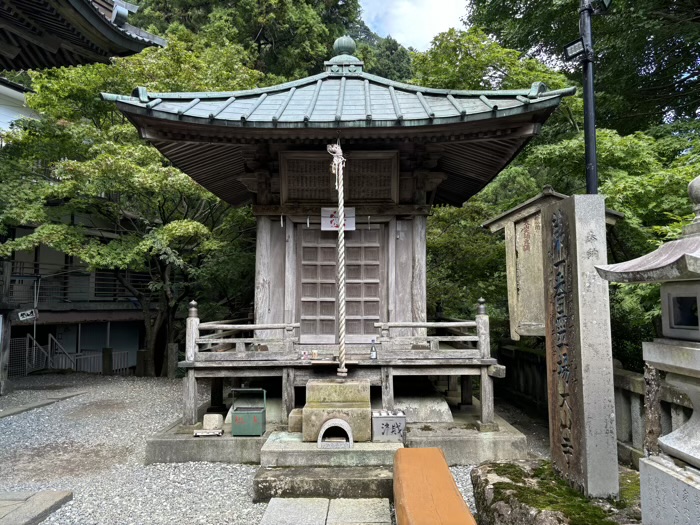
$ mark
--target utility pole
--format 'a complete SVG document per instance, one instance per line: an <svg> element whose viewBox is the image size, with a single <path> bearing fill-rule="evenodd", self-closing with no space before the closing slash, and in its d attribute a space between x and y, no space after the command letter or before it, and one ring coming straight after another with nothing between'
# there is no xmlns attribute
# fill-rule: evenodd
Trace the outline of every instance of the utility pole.
<svg viewBox="0 0 700 525"><path fill-rule="evenodd" d="M581 0L580 13L580 32L583 43L583 55L582 59L583 67L584 125L585 156L586 166L586 189L588 194L598 194L598 182L596 136L594 82L594 59L591 18L594 12L591 0Z"/></svg>

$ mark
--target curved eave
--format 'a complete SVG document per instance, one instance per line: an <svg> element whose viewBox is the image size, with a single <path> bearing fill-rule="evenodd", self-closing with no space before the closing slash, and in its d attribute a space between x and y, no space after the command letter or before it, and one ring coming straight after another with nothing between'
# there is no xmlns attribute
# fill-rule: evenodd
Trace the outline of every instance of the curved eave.
<svg viewBox="0 0 700 525"><path fill-rule="evenodd" d="M287 121L256 120L225 119L217 118L213 119L177 114L166 111L160 111L156 108L150 109L135 100L120 99L115 102L122 113L154 119L210 127L235 128L249 130L252 138L256 134L267 135L267 130L329 130L329 135L335 134L337 129L354 130L380 128L395 128L397 132L404 134L407 128L423 128L418 132L425 132L425 128L456 125L480 121L495 120L522 115L544 113L547 117L560 103L560 97L555 96L532 101L530 104L510 108L472 113L463 116L411 119L389 119L383 120L375 119ZM345 132L343 136L351 136Z"/></svg>
<svg viewBox="0 0 700 525"><path fill-rule="evenodd" d="M621 263L596 267L600 276L607 281L625 283L658 283L671 281L690 280L700 279L700 236L690 236L666 243L653 252L632 260Z"/></svg>
<svg viewBox="0 0 700 525"><path fill-rule="evenodd" d="M61 8L56 9L87 33L97 31L105 40L111 44L110 50L116 55L125 55L137 53L148 47L155 45L165 45L165 40L140 30L138 35L116 25L106 18L90 0L68 0L69 4L82 16L82 20L71 17ZM83 22L88 23L86 27Z"/></svg>

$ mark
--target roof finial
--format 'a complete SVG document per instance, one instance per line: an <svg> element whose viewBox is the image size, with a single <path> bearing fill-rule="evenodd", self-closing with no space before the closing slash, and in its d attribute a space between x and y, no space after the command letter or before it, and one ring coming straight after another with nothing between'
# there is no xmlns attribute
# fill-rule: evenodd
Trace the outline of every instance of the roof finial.
<svg viewBox="0 0 700 525"><path fill-rule="evenodd" d="M343 55L353 55L356 49L356 45L353 39L349 35L338 37L333 44L334 56Z"/></svg>

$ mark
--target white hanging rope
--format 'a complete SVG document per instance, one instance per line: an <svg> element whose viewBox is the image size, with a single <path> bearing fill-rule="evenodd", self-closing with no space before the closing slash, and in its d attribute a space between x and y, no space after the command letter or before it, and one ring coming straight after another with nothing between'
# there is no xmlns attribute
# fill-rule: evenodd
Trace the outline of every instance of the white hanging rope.
<svg viewBox="0 0 700 525"><path fill-rule="evenodd" d="M333 157L331 165L331 170L335 177L336 190L338 191L338 257L338 322L339 344L339 366L337 371L337 375L343 377L347 377L347 370L345 364L345 334L346 314L345 309L346 305L345 292L345 246L344 231L345 223L344 200L344 186L343 173L346 160L343 155L339 140L334 144L329 144L326 149Z"/></svg>

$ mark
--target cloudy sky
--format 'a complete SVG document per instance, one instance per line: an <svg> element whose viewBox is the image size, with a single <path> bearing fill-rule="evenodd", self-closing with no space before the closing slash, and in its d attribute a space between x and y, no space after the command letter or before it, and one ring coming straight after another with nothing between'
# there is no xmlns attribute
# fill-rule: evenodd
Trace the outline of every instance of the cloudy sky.
<svg viewBox="0 0 700 525"><path fill-rule="evenodd" d="M363 21L376 33L382 37L390 35L406 47L411 46L422 51L428 48L432 39L435 35L452 27L461 28L460 18L465 14L466 6L466 0L361 0Z"/></svg>

